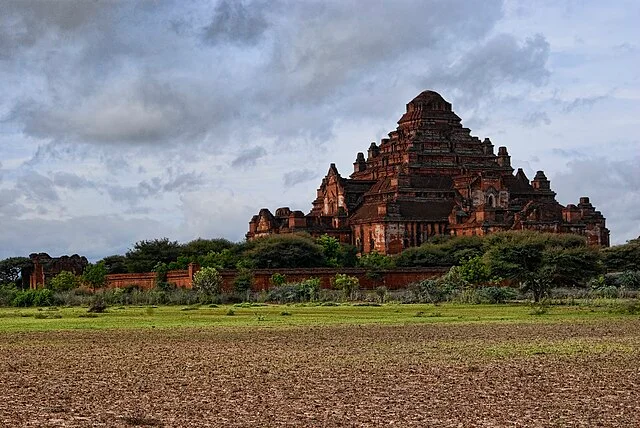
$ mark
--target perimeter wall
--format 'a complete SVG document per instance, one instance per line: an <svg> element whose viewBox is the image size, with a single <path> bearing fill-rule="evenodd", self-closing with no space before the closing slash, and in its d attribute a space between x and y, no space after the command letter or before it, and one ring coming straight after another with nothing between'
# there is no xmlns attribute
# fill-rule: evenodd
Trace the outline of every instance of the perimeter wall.
<svg viewBox="0 0 640 428"><path fill-rule="evenodd" d="M376 273L360 268L315 268L293 269L259 269L251 271L254 276L253 291L262 291L270 288L270 278L276 273L286 276L287 282L296 282L315 277L320 278L321 288L331 288L333 279L338 273L358 277L361 289L372 289L382 285L390 289L396 289L405 288L408 284L425 279L439 277L446 273L450 267L431 267L429 268L410 268L374 271ZM112 274L107 276L107 288L123 288L136 286L142 289L149 289L155 286L156 273L148 273L122 274ZM193 275L200 269L197 265L190 265L189 269L169 271L167 275L167 282L172 283L179 287L191 288ZM223 280L223 289L228 291L233 290L233 282L238 274L238 270L220 270Z"/></svg>

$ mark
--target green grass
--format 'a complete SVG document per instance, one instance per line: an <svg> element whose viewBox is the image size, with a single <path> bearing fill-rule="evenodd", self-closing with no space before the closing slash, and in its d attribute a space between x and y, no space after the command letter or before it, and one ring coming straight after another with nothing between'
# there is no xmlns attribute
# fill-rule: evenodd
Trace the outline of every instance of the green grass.
<svg viewBox="0 0 640 428"><path fill-rule="evenodd" d="M344 324L350 325L371 324L473 323L546 322L578 322L610 318L631 317L635 316L617 312L610 305L550 306L544 313L535 315L531 306L524 304L500 305L478 305L444 304L436 306L427 304L413 304L409 305L387 304L380 306L358 306L343 304L338 306L302 305L242 305L205 306L111 307L103 314L87 314L86 308L34 309L0 308L0 332L65 330L72 329L170 328L189 327L224 327L329 325Z"/></svg>

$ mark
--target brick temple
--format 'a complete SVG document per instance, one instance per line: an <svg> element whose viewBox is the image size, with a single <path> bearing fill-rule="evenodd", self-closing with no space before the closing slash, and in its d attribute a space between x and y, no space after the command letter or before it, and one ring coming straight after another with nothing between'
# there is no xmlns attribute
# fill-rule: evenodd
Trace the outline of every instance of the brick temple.
<svg viewBox="0 0 640 428"><path fill-rule="evenodd" d="M591 245L609 246L609 233L603 215L593 207L588 197L581 197L579 203L563 206L558 202L543 171L538 171L531 181L520 167L515 173L506 147L499 147L497 154L489 137L482 141L461 124L461 119L452 110L452 105L435 92L424 91L406 105L406 113L399 119L397 128L378 144L372 142L366 154L357 153L353 172L348 178L342 177L335 165L331 165L319 188L311 210L308 214L285 207L276 209L275 214L264 208L252 218L249 225L248 239L274 234L306 232L316 237L325 234L354 245L363 253L376 252L387 254L399 253L406 248L420 245L437 235L483 235L497 231L528 230L583 235Z"/></svg>

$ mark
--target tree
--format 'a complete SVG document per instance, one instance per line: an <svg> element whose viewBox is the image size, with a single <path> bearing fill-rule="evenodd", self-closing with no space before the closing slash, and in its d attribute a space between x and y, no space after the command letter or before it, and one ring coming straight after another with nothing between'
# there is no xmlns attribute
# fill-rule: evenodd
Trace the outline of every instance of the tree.
<svg viewBox="0 0 640 428"><path fill-rule="evenodd" d="M358 262L358 266L368 269L375 270L381 270L390 269L394 268L396 264L394 259L392 257L381 254L374 251L368 254L364 254L359 258Z"/></svg>
<svg viewBox="0 0 640 428"><path fill-rule="evenodd" d="M133 273L138 272L150 272L156 264L160 262L168 264L176 260L180 254L181 246L177 241L171 241L166 237L161 239L147 240L140 241L135 244L133 249L129 250L126 254L126 264L128 271Z"/></svg>
<svg viewBox="0 0 640 428"><path fill-rule="evenodd" d="M21 257L12 257L0 261L0 286L19 286L21 281L22 269L31 267L32 263L29 258Z"/></svg>
<svg viewBox="0 0 640 428"><path fill-rule="evenodd" d="M210 253L217 253L234 248L238 245L226 239L219 238L213 239L205 239L199 238L182 245L180 249L180 255L190 258L206 255Z"/></svg>
<svg viewBox="0 0 640 428"><path fill-rule="evenodd" d="M462 279L473 286L488 283L491 279L491 271L488 265L486 264L481 256L475 256L461 263L459 267L459 272Z"/></svg>
<svg viewBox="0 0 640 428"><path fill-rule="evenodd" d="M449 252L442 248L442 244L426 243L419 247L414 247L404 250L396 259L397 266L404 267L422 267L449 266L455 264L455 259Z"/></svg>
<svg viewBox="0 0 640 428"><path fill-rule="evenodd" d="M235 291L239 293L245 293L251 291L254 281L254 276L252 271L248 269L242 268L244 269L239 269L233 283Z"/></svg>
<svg viewBox="0 0 640 428"><path fill-rule="evenodd" d="M78 277L71 272L67 271L62 271L51 279L50 282L49 287L55 291L66 291L74 289L80 286L80 281Z"/></svg>
<svg viewBox="0 0 640 428"><path fill-rule="evenodd" d="M215 268L209 267L201 268L194 276L193 281L193 288L202 293L209 296L220 294L223 280L221 275Z"/></svg>
<svg viewBox="0 0 640 428"><path fill-rule="evenodd" d="M515 280L522 285L523 290L532 292L536 303L555 285L578 285L585 284L586 280L596 275L601 269L597 250L587 246L586 240L582 237L574 235L543 233L526 231L496 233L487 237L485 259L488 263L493 274L503 278Z"/></svg>
<svg viewBox="0 0 640 428"><path fill-rule="evenodd" d="M337 266L342 267L354 267L358 264L358 259L357 255L359 251L357 247L353 245L341 243L340 248L337 255Z"/></svg>
<svg viewBox="0 0 640 428"><path fill-rule="evenodd" d="M90 264L86 266L84 272L82 276L83 281L94 289L103 287L106 285L106 281L107 269L103 260L95 264Z"/></svg>
<svg viewBox="0 0 640 428"><path fill-rule="evenodd" d="M118 274L127 273L128 271L126 263L126 257L121 255L111 255L113 256L108 256L104 258L99 262L103 263L108 274Z"/></svg>
<svg viewBox="0 0 640 428"><path fill-rule="evenodd" d="M614 246L603 250L602 252L604 265L608 272L636 271L640 271L640 238L626 242L626 244Z"/></svg>
<svg viewBox="0 0 640 428"><path fill-rule="evenodd" d="M315 242L312 238L298 235L275 235L257 239L253 242L253 246L244 254L252 266L256 268L295 268L318 267L326 266L326 259L324 255L323 248Z"/></svg>
<svg viewBox="0 0 640 428"><path fill-rule="evenodd" d="M338 257L340 249L340 243L337 239L326 234L325 234L316 239L316 243L322 247L323 253L327 262L328 266L338 266Z"/></svg>
<svg viewBox="0 0 640 428"><path fill-rule="evenodd" d="M524 290L533 292L534 301L537 302L547 293L551 286L550 275L549 269L544 269L543 259L543 254L545 247L544 242L539 239L534 239L527 238L520 240L506 241L495 245L489 249L485 256L490 266L491 272L501 277L513 280L521 284Z"/></svg>

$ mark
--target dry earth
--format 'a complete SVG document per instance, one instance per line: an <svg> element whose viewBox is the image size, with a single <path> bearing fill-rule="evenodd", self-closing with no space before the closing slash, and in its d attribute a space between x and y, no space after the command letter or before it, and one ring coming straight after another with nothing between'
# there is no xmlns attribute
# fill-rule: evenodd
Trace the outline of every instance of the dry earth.
<svg viewBox="0 0 640 428"><path fill-rule="evenodd" d="M574 324L493 324L266 328L76 331L0 334L0 426L13 427L161 426L166 427L276 427L285 426L336 427L364 426L433 427L629 427L640 426L638 393L640 385L640 319Z"/></svg>

